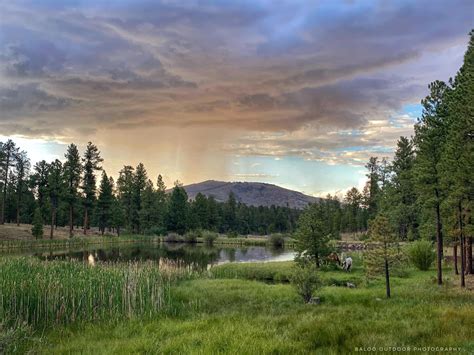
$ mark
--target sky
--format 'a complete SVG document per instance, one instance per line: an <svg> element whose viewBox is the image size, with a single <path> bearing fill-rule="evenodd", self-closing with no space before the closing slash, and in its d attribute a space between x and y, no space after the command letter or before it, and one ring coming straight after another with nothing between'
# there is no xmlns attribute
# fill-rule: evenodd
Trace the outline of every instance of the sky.
<svg viewBox="0 0 474 355"><path fill-rule="evenodd" d="M428 93L427 84L435 80L449 80L461 66L470 31L474 24L474 2L470 0L364 1L353 0L335 1L208 1L76 0L0 1L0 141L11 138L27 151L32 161L62 159L67 145L73 142L83 149L89 140L101 149L107 174L116 176L122 166L144 163L152 181L161 173L169 187L176 179L186 184L209 179L232 181L257 181L271 183L317 196L344 192L352 186L362 187L365 179L364 165L370 156L391 157L399 137L413 135L413 125L421 113L420 100Z"/></svg>

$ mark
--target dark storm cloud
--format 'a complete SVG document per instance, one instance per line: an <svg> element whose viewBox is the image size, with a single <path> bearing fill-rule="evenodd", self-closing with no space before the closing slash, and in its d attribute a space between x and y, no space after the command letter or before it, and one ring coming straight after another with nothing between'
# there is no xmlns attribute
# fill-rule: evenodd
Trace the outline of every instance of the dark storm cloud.
<svg viewBox="0 0 474 355"><path fill-rule="evenodd" d="M283 132L279 137L278 151L296 154L300 151L336 149L345 145L386 146L389 142L371 135L371 121L382 119L386 121L384 134L391 137L389 119L407 103L417 103L425 93L427 83L445 72L446 67L453 75L460 60L442 55L452 48L462 51L473 22L474 4L470 1L336 1L284 1L280 2L256 1L225 2L203 1L82 1L0 1L2 20L0 24L0 74L2 78L0 93L0 122L10 133L35 137L42 130L39 119L53 136L98 131L111 128L126 131L167 126L184 127L217 127L223 130L239 130L247 133L260 132L257 139ZM366 132L370 140L366 142L363 134L350 137L332 135L330 143L318 135L339 129ZM267 142L269 146L255 145L251 154L275 154L270 148L278 142ZM439 72L425 69L438 57L443 58L437 65ZM252 140L241 139L233 145L237 151Z"/></svg>
<svg viewBox="0 0 474 355"><path fill-rule="evenodd" d="M43 112L47 112L68 109L75 100L68 98L50 95L40 88L38 84L23 84L9 87L0 87L0 112L2 112L2 116L8 117L17 118L17 115L30 115Z"/></svg>

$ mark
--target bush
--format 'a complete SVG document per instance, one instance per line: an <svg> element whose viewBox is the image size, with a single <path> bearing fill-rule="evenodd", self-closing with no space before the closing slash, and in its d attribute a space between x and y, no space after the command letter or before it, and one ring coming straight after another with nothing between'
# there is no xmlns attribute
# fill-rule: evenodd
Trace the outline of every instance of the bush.
<svg viewBox="0 0 474 355"><path fill-rule="evenodd" d="M313 265L307 265L302 267L300 266L295 267L293 273L290 278L290 281L295 288L297 292L303 299L305 303L308 303L311 299L314 291L321 286L321 282L317 274L317 268Z"/></svg>
<svg viewBox="0 0 474 355"><path fill-rule="evenodd" d="M428 270L434 261L436 256L432 245L429 241L423 240L418 241L414 242L410 245L408 249L408 253L411 263L419 269L424 271Z"/></svg>
<svg viewBox="0 0 474 355"><path fill-rule="evenodd" d="M165 242L173 243L178 242L184 242L183 237L182 237L176 233L169 233L164 239Z"/></svg>
<svg viewBox="0 0 474 355"><path fill-rule="evenodd" d="M186 233L184 237L184 241L187 243L197 243L197 240L200 235L201 235L199 231L197 231L193 230Z"/></svg>
<svg viewBox="0 0 474 355"><path fill-rule="evenodd" d="M283 235L278 233L276 234L274 234L270 235L269 239L270 245L276 248L280 248L284 246L285 240Z"/></svg>
<svg viewBox="0 0 474 355"><path fill-rule="evenodd" d="M215 240L218 238L218 234L214 232L208 231L204 231L203 234L204 241L206 245L211 246L213 245Z"/></svg>

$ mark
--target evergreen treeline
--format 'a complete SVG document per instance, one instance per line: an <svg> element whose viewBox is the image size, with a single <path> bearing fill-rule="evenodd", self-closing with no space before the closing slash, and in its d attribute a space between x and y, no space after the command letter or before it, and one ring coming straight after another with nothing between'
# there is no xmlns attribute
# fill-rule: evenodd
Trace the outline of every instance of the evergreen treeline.
<svg viewBox="0 0 474 355"><path fill-rule="evenodd" d="M304 212L300 220L298 233L302 241L309 240L301 247L306 251L316 248L312 255L316 260L324 254L328 236L336 237L340 231L350 232L365 231L374 219L389 224L377 228L392 231L398 241L409 241L419 239L424 239L436 242L437 258L438 283L442 284L443 245L447 243L453 247L455 274L461 273L461 284L464 285L464 273L474 273L472 265L472 247L474 235L474 223L472 215L474 200L474 31L471 31L469 43L463 65L454 78L448 82L436 81L429 85L430 94L422 101L423 112L415 125L415 134L412 138L400 137L392 162L372 156L366 165L368 181L361 193L355 187L348 191L342 204L332 198L334 205L333 213L328 214L327 208L316 205L309 206ZM462 255L458 263L458 253Z"/></svg>
<svg viewBox="0 0 474 355"><path fill-rule="evenodd" d="M442 283L442 270L443 246L446 242L453 246L455 272L458 273L458 246L461 254L461 274L472 273L472 247L474 232L472 213L474 198L474 31L471 31L469 45L464 58L464 62L454 79L450 79L447 83L438 80L429 85L430 94L422 100L423 112L415 126L415 134L412 139L400 138L394 160L388 171L389 182L383 190L378 202L380 212L388 216L400 239L415 239L419 237L436 241L437 253L438 285ZM460 283L465 284L463 275Z"/></svg>
<svg viewBox="0 0 474 355"><path fill-rule="evenodd" d="M43 223L50 226L49 234L52 239L56 226L68 226L71 237L78 228L85 234L93 227L97 227L101 233L112 232L119 234L124 231L136 234L164 234L168 232L184 233L191 230L202 229L224 233L245 234L265 234L277 232L286 233L294 231L300 211L286 207L256 207L244 205L236 200L235 196L231 193L227 202L219 203L212 197L199 194L190 202L183 187L177 182L169 194L160 174L155 184L149 178L144 165L140 163L137 167L126 166L120 171L116 183L101 167L103 160L97 147L89 142L82 156L75 144L69 145L65 154L64 162L57 160L52 162L40 161L32 167L26 153L18 148L13 141L9 140L5 143L0 143L1 203L1 222L32 223L37 207Z"/></svg>

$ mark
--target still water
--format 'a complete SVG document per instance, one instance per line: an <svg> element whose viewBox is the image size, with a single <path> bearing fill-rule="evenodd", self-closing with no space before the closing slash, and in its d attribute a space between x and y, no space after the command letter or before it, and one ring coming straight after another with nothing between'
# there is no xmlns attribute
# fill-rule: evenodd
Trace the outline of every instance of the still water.
<svg viewBox="0 0 474 355"><path fill-rule="evenodd" d="M295 253L293 250L283 249L276 249L268 247L256 246L228 247L209 247L201 245L195 245L176 243L150 244L145 243L143 244L130 244L116 245L108 247L98 246L85 249L43 251L33 252L29 254L42 260L73 260L86 262L92 264L105 262L153 261L159 263L163 263L172 262L184 267L190 267L194 269L205 269L210 266L230 262L259 262L282 261L293 260Z"/></svg>

